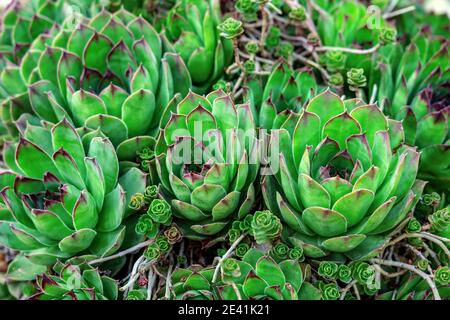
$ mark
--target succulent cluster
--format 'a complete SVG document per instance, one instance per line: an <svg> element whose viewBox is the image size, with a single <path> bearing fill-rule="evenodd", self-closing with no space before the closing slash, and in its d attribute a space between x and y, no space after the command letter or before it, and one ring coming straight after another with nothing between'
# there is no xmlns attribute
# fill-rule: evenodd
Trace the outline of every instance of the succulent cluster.
<svg viewBox="0 0 450 320"><path fill-rule="evenodd" d="M450 135L448 17L432 15L417 2L359 1L208 0L130 1L13 0L0 14L0 299L67 300L435 300L450 299Z"/></svg>

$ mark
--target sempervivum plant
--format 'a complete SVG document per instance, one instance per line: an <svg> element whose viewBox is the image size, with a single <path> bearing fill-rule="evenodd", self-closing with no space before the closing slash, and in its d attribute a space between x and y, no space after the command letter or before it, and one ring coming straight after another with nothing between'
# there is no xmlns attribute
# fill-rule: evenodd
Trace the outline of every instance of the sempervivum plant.
<svg viewBox="0 0 450 320"><path fill-rule="evenodd" d="M383 111L394 119L403 120L403 126L405 130L405 140L408 144L418 146L422 153L421 157L419 173L420 178L431 182L434 187L440 190L448 190L450 186L450 151L448 131L448 122L450 110L448 105L447 88L450 72L448 41L443 38L431 36L425 30L416 36L405 50L400 46L385 46L380 52L379 64L375 65L369 78L369 94L373 95L372 89L374 85L378 85L378 101L384 106Z"/></svg>
<svg viewBox="0 0 450 320"><path fill-rule="evenodd" d="M35 294L28 298L30 300L116 300L118 296L118 289L117 282L111 278L100 274L98 270L85 263L77 264L65 264L58 262L53 268L52 272L47 272L38 276L36 281L38 290Z"/></svg>
<svg viewBox="0 0 450 320"><path fill-rule="evenodd" d="M64 6L64 1L34 0L30 1L26 4L17 0L12 0L9 4L3 11L1 15L0 30L0 71L9 63L18 64L28 50L33 40L43 33L47 33L59 23L62 23L65 17ZM1 88L4 90L10 90L11 88Z"/></svg>
<svg viewBox="0 0 450 320"><path fill-rule="evenodd" d="M185 62L191 75L193 83L197 90L202 93L208 90L224 73L225 68L233 61L233 45L231 40L220 37L220 33L217 28L221 22L220 1L216 0L178 0L174 7L170 10L167 16L166 29L166 34L169 40L174 41L174 47Z"/></svg>
<svg viewBox="0 0 450 320"><path fill-rule="evenodd" d="M19 77L14 79L15 83L22 82L25 93L3 108L3 119L10 123L15 122L23 113L27 113L26 118L34 123L41 119L54 124L64 117L77 128L84 127L90 130L100 129L110 139L114 146L119 148L118 154L132 155L125 160L134 160L135 152L144 146L151 145L151 140L148 136L158 132L160 118L164 108L175 93L187 94L191 84L190 77L183 62L178 55L166 51L158 34L147 21L124 10L120 10L113 14L103 10L91 19L85 18L75 26L66 21L63 28L53 37L44 42L36 41L21 65Z"/></svg>
<svg viewBox="0 0 450 320"><path fill-rule="evenodd" d="M10 97L23 92L24 88L21 81L17 82L15 81L20 78L20 70L18 67L30 48L33 40L41 36L49 36L57 31L58 24L62 22L66 15L63 1L33 0L26 4L16 0L10 2L1 14L0 23L0 102L12 100ZM2 142L11 139L11 133L16 132L11 124L0 121L0 133Z"/></svg>
<svg viewBox="0 0 450 320"><path fill-rule="evenodd" d="M190 92L180 103L173 102L165 112L170 112L170 117L162 130L155 149L157 170L163 187L162 194L174 209L173 213L177 219L176 223L183 229L185 236L197 239L203 239L217 234L235 219L243 218L251 209L255 200L254 182L259 168L258 152L259 142L256 138L254 121L248 104L235 105L229 96L219 89L203 97Z"/></svg>
<svg viewBox="0 0 450 320"><path fill-rule="evenodd" d="M381 17L371 13L365 5L357 1L339 1L324 3L322 5L324 10L321 15L316 15L318 32L324 45L329 46L345 47L357 43L361 46L374 45L382 41L382 39L389 36L381 34L385 33L386 21Z"/></svg>
<svg viewBox="0 0 450 320"><path fill-rule="evenodd" d="M450 239L450 205L446 207L439 210L428 216L428 219L431 225L431 232L439 236ZM448 243L447 242L447 246L450 246Z"/></svg>
<svg viewBox="0 0 450 320"><path fill-rule="evenodd" d="M422 181L415 183L419 159L419 154L413 148L405 147L394 150L401 140L402 132L395 122L389 121L376 105L365 105L355 100L342 100L330 91L326 91L311 100L301 114L293 113L285 121L279 129L271 131L271 145L270 150L272 171L275 175L266 175L262 183L262 191L266 204L270 210L280 216L285 226L292 230L289 240L293 243L303 247L306 256L315 257L324 257L330 252L345 253L352 258L360 258L366 255L387 239L382 235L391 230L401 222L419 199L424 185Z"/></svg>
<svg viewBox="0 0 450 320"><path fill-rule="evenodd" d="M450 106L445 98L441 101L433 101L433 91L430 87L421 91L408 107L404 108L396 114L396 118L403 118L403 125L405 132L405 140L408 144L417 146L421 152L421 156L418 177L429 182L433 189L441 191L448 191L450 187L450 137L449 132Z"/></svg>
<svg viewBox="0 0 450 320"><path fill-rule="evenodd" d="M297 300L299 291L303 281L303 274L298 261L287 259L279 263L277 263L268 255L257 249L252 248L240 259L228 258L222 261L220 268L219 273L213 268L202 268L199 266L192 266L188 269L180 268L174 271L172 275L172 279L174 294L173 299L182 300L210 300L217 299L226 300L249 299Z"/></svg>
<svg viewBox="0 0 450 320"><path fill-rule="evenodd" d="M387 112L393 116L397 116L406 105L410 105L417 97L420 91L431 85L437 91L438 89L445 92L445 87L440 88L441 85L446 83L449 79L448 41L444 38L433 36L424 30L411 39L411 43L405 48L398 45L388 45L381 48L379 52L378 63L373 65L368 84L370 90L369 94L372 95L373 84L377 84L378 88L376 93L379 101L383 105Z"/></svg>
<svg viewBox="0 0 450 320"><path fill-rule="evenodd" d="M82 136L65 119L47 128L28 126L17 144L9 145L4 151L4 159L10 170L1 172L0 242L10 248L17 250L29 257L31 262L42 265L52 265L57 259L63 260L82 255L101 257L109 255L119 249L125 237L126 221L123 219L135 211L127 208L132 194L145 191L146 175L136 168L131 169L119 179L119 165L116 153L112 144L107 138L87 134Z"/></svg>
<svg viewBox="0 0 450 320"><path fill-rule="evenodd" d="M203 268L198 265L192 265L188 268L178 268L172 273L171 278L173 285L173 294L172 299L179 300L214 300L214 296L213 289L211 285L211 281L214 273L214 268Z"/></svg>
<svg viewBox="0 0 450 320"><path fill-rule="evenodd" d="M316 80L311 71L307 69L298 70L294 71L288 63L282 61L274 66L271 73L267 79L255 78L250 80L244 93L244 101L248 101L255 115L258 127L269 130L280 126L292 111L299 112L301 106L307 102L318 90Z"/></svg>

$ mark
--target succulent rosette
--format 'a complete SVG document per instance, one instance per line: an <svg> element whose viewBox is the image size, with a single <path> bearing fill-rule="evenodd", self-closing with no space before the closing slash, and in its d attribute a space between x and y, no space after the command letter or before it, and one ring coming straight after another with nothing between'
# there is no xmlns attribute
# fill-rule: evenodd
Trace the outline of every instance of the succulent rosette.
<svg viewBox="0 0 450 320"><path fill-rule="evenodd" d="M421 158L418 176L422 179L430 182L430 186L435 190L442 191L450 190L450 139L449 130L450 106L446 104L446 100L438 101L433 101L433 89L429 87L422 90L413 100L410 104L395 111L391 109L396 119L403 119L403 125L405 132L405 140L408 144L417 146L421 152Z"/></svg>
<svg viewBox="0 0 450 320"><path fill-rule="evenodd" d="M316 257L325 257L329 252L344 253L352 259L361 258L370 253L387 239L383 235L397 226L405 217L419 199L425 183L416 179L419 157L418 151L408 147L397 147L402 143L403 132L396 122L387 119L376 105L367 105L355 99L344 101L330 91L326 91L312 99L300 114L292 113L277 130L272 130L269 152L271 170L273 174L264 176L262 183L262 192L267 207L281 218L284 229L291 229L291 234L287 238L295 245L304 247L305 256Z"/></svg>
<svg viewBox="0 0 450 320"><path fill-rule="evenodd" d="M429 216L428 215L428 219L431 225L431 231L439 236L444 237L450 239L450 206L445 207L445 208L438 210ZM450 244L447 243L447 246L450 246Z"/></svg>
<svg viewBox="0 0 450 320"><path fill-rule="evenodd" d="M34 39L43 33L51 34L52 30L57 27L57 24L62 23L65 18L64 1L32 0L26 4L17 0L13 0L2 10L0 26L0 71L10 63L18 65L25 54L29 49ZM2 90L9 92L14 88L2 87Z"/></svg>
<svg viewBox="0 0 450 320"><path fill-rule="evenodd" d="M299 112L301 108L319 89L315 78L312 72L308 69L294 70L286 62L282 61L274 66L272 71L267 79L255 78L249 81L244 92L244 101L249 103L257 123L258 127L268 130L279 127L292 112Z"/></svg>
<svg viewBox="0 0 450 320"><path fill-rule="evenodd" d="M40 36L50 36L56 33L59 25L67 15L67 11L63 1L33 0L26 4L17 0L13 0L2 11L0 15L0 76L2 80L0 82L0 103L12 96L23 92L24 88L21 82L16 82L16 78L20 78L20 69L14 66L19 65L30 48L33 41ZM11 140L12 137L11 130L15 132L12 126L4 123L0 120L0 133L2 141Z"/></svg>
<svg viewBox="0 0 450 320"><path fill-rule="evenodd" d="M320 44L328 48L323 56L322 63L331 73L339 72L343 77L347 74L350 79L351 74L346 73L353 68L360 68L364 70L363 73L367 75L376 63L372 57L377 54L376 52L386 46L391 47L395 47L396 37L397 33L396 29L389 25L380 10L380 8L373 4L369 6L360 1L356 1L342 0L344 1L322 2L320 5L322 9L321 13L312 17L317 26L317 31L320 38ZM367 54L358 54L350 52L345 52L347 48L362 50L368 50ZM357 91L358 86L355 87L351 80L346 80L351 91ZM329 84L335 86L336 77L328 80ZM344 50L339 51L332 48L344 48ZM362 84L358 80L356 84Z"/></svg>
<svg viewBox="0 0 450 320"><path fill-rule="evenodd" d="M392 35L388 36L384 30L387 26L386 21L380 16L361 2L344 0L345 1L324 2L321 4L324 15L317 15L315 19L317 19L317 29L323 44L327 46L349 47L356 43L362 46L370 46L379 43L380 39L380 34L383 34L384 39L388 38L392 38ZM357 56L352 55L352 58Z"/></svg>
<svg viewBox="0 0 450 320"><path fill-rule="evenodd" d="M176 93L187 94L191 84L189 73L180 57L166 48L159 35L147 21L122 9L113 14L103 10L91 19L83 17L80 23L74 24L69 20L65 22L61 30L52 37L41 37L34 42L19 67L11 67L17 71L14 77L4 78L9 69L3 71L2 82L6 87L18 84L23 93L15 95L3 104L2 117L7 124L28 121L36 125L42 120L49 123L56 123L64 117L77 128L84 128L92 132L98 129L109 138L117 150L120 160L127 161L134 161L138 153L147 148L153 149L154 140L151 136L157 134L162 113L167 104Z"/></svg>
<svg viewBox="0 0 450 320"><path fill-rule="evenodd" d="M448 41L440 37L431 35L424 29L413 38L407 47L388 45L380 49L378 61L372 68L368 83L369 95L375 94L372 89L377 85L377 94L378 100L383 107L384 112L394 119L403 120L403 125L405 132L405 140L407 144L418 146L421 154L419 177L430 182L435 189L444 191L450 189L450 153L448 120L450 116L450 108L448 104L448 84L450 73L448 46Z"/></svg>
<svg viewBox="0 0 450 320"><path fill-rule="evenodd" d="M223 76L226 67L230 65L233 59L233 45L231 40L221 37L218 29L221 19L220 2L217 0L178 0L174 7L170 10L166 18L165 33L170 41L174 42L173 47L180 55L184 61L190 73L195 90L200 93L204 93L218 80Z"/></svg>
<svg viewBox="0 0 450 320"><path fill-rule="evenodd" d="M65 264L58 262L53 268L52 272L47 272L38 276L37 281L38 292L27 299L32 300L116 300L118 296L118 286L116 281L109 277L100 274L99 270L95 269L87 264Z"/></svg>
<svg viewBox="0 0 450 320"><path fill-rule="evenodd" d="M178 300L214 300L214 295L211 283L214 272L214 268L203 268L197 265L193 265L188 268L179 268L174 271L171 276L171 280L173 285L173 289L174 295L173 299Z"/></svg>
<svg viewBox="0 0 450 320"><path fill-rule="evenodd" d="M88 134L80 135L68 121L64 119L58 123L47 128L28 126L24 131L19 143L9 145L5 148L3 157L10 170L3 170L0 174L1 189L0 214L0 243L27 256L31 262L40 265L52 265L58 260L64 261L75 256L102 257L112 254L121 247L126 234L127 217L135 211L128 207L132 194L144 191L147 175L138 169L133 168L119 178L119 162L113 145L107 138ZM20 268L21 262L15 260L12 264L18 264L13 268Z"/></svg>
<svg viewBox="0 0 450 320"><path fill-rule="evenodd" d="M256 211L252 218L250 227L250 231L253 236L258 244L270 243L281 235L282 229L282 225L278 217L268 210L262 211Z"/></svg>
<svg viewBox="0 0 450 320"><path fill-rule="evenodd" d="M259 141L256 137L254 121L248 104L235 105L229 96L219 89L203 97L190 92L181 102L173 101L167 108L163 120L165 124L161 132L155 148L156 166L162 187L161 194L171 206L176 223L182 229L184 236L194 239L202 239L216 235L234 220L242 218L250 212L255 200L254 182L259 168Z"/></svg>
<svg viewBox="0 0 450 320"><path fill-rule="evenodd" d="M220 267L220 275L214 280L214 268L202 268L199 266L192 266L188 269L179 268L172 273L172 281L175 295L172 299L183 300L211 300L216 299L227 300L248 299L259 300L263 299L282 300L298 300L298 293L301 289L303 281L303 273L297 260L286 259L278 264L268 255L259 250L252 248L246 252L244 256L240 259L227 258Z"/></svg>

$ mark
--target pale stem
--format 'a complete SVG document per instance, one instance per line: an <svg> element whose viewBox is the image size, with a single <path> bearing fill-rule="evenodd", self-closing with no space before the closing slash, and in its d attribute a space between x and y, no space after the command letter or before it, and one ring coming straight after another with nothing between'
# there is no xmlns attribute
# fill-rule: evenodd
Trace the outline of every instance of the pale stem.
<svg viewBox="0 0 450 320"><path fill-rule="evenodd" d="M166 282L165 293L165 297L168 301L170 298L170 293L172 284L171 283L171 279L172 269L173 265L171 264L170 263L169 268L167 273Z"/></svg>
<svg viewBox="0 0 450 320"><path fill-rule="evenodd" d="M386 14L390 12L395 9L396 5L397 5L399 0L391 0L389 4L386 9L384 14Z"/></svg>
<svg viewBox="0 0 450 320"><path fill-rule="evenodd" d="M396 278L400 276L401 276L407 272L407 270L405 269L401 269L403 270L394 273L390 273L381 268L379 265L373 264L375 265L373 265L375 269L384 276L390 278Z"/></svg>
<svg viewBox="0 0 450 320"><path fill-rule="evenodd" d="M242 299L239 289L238 289L236 284L233 282L231 282L231 285L233 289L234 290L237 297L237 300L242 300Z"/></svg>
<svg viewBox="0 0 450 320"><path fill-rule="evenodd" d="M132 271L130 275L130 278L126 285L120 288L119 290L121 291L125 291L125 296L126 296L129 290L129 288L132 288L133 287L135 282L138 278L139 276L138 269L142 261L146 259L145 258L144 256L140 256L136 261L133 266Z"/></svg>
<svg viewBox="0 0 450 320"><path fill-rule="evenodd" d="M242 64L241 62L239 54L238 38L234 38L233 41L234 52L235 62L240 69Z"/></svg>
<svg viewBox="0 0 450 320"><path fill-rule="evenodd" d="M324 18L329 18L329 14L323 9L313 0L310 0L308 1L313 9L319 12L320 15Z"/></svg>
<svg viewBox="0 0 450 320"><path fill-rule="evenodd" d="M373 104L375 101L377 94L378 88L376 84L373 85L372 93L369 103L369 104Z"/></svg>
<svg viewBox="0 0 450 320"><path fill-rule="evenodd" d="M423 233L407 233L402 235L388 243L385 247L387 247L395 244L407 238L412 238L416 237L426 239L438 245L446 254L450 259L450 252L446 246L443 242L450 242L450 239L440 237L430 234L426 232L421 232Z"/></svg>
<svg viewBox="0 0 450 320"><path fill-rule="evenodd" d="M117 258L121 257L134 252L149 245L153 243L154 239L151 239L144 242L138 244L130 248L110 256L105 257L89 261L88 264L90 265L97 264L116 259Z"/></svg>
<svg viewBox="0 0 450 320"><path fill-rule="evenodd" d="M262 17L262 18L261 37L259 42L261 50L264 48L265 40L268 28L267 20L268 16L266 10L265 11L265 6L263 3L260 8L261 9Z"/></svg>
<svg viewBox="0 0 450 320"><path fill-rule="evenodd" d="M358 288L355 282L352 287L353 287L356 297L358 300L362 300L361 299Z"/></svg>
<svg viewBox="0 0 450 320"><path fill-rule="evenodd" d="M234 242L228 250L222 257L219 261L215 269L212 280L211 282L214 283L217 281L218 273L219 275L220 268L224 260L228 258L233 252L237 246L244 238L244 237L248 234L244 233Z"/></svg>
<svg viewBox="0 0 450 320"><path fill-rule="evenodd" d="M410 12L414 11L416 6L412 5L395 11L394 12L386 13L383 16L384 19L390 19L397 16Z"/></svg>
<svg viewBox="0 0 450 320"><path fill-rule="evenodd" d="M405 244L406 247L410 250L417 256L422 259L425 260L429 261L421 252L411 245L409 244ZM427 270L431 275L433 272L430 266L428 264Z"/></svg>
<svg viewBox="0 0 450 320"><path fill-rule="evenodd" d="M441 265L441 263L438 258L436 252L435 252L425 243L422 244L422 245L427 252L431 257L436 265Z"/></svg>
<svg viewBox="0 0 450 320"><path fill-rule="evenodd" d="M357 281L355 280L354 280L348 284L341 292L340 300L344 300L346 295L351 288L352 288L354 284L355 285Z"/></svg>
<svg viewBox="0 0 450 320"><path fill-rule="evenodd" d="M257 56L254 57L255 61L256 61L264 63L271 65L275 64L274 63L274 61ZM241 51L239 51L239 55L246 59L251 59L251 56Z"/></svg>
<svg viewBox="0 0 450 320"><path fill-rule="evenodd" d="M380 44L376 44L376 45L370 48L366 49L361 49L342 47L322 46L315 49L317 52L330 51L339 51L353 54L357 54L361 55L370 54L374 52L379 49L381 45Z"/></svg>
<svg viewBox="0 0 450 320"><path fill-rule="evenodd" d="M235 84L232 91L232 94L235 95L238 90L239 89L242 82L245 78L246 77L246 73L245 70L242 70L240 75Z"/></svg>
<svg viewBox="0 0 450 320"><path fill-rule="evenodd" d="M328 81L330 77L330 76L326 70L317 63L300 55L296 53L293 54L294 58L319 70L324 78L325 81Z"/></svg>
<svg viewBox="0 0 450 320"><path fill-rule="evenodd" d="M408 269L407 270L415 273L424 279L430 287L433 293L435 300L441 300L439 293L436 286L433 281L429 275L423 272L412 265L400 262L388 260L376 259L371 259L371 262L382 265L396 267L404 269Z"/></svg>
<svg viewBox="0 0 450 320"><path fill-rule="evenodd" d="M239 98L243 93L242 87L241 89L238 90L238 91L234 96L235 99Z"/></svg>
<svg viewBox="0 0 450 320"><path fill-rule="evenodd" d="M155 281L156 280L156 276L154 275L153 268L150 268L148 272L148 278L147 295L147 300L152 300L152 294Z"/></svg>

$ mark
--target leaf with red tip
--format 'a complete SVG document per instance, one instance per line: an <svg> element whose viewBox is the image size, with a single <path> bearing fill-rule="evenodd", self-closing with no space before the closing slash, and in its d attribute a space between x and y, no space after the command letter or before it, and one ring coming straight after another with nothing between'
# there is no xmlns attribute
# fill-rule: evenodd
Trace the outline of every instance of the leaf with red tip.
<svg viewBox="0 0 450 320"><path fill-rule="evenodd" d="M16 152L16 161L21 170L28 176L32 178L38 179L42 179L46 172L52 172L54 175L59 176L59 173L55 165L49 155L44 152L40 147L31 142L27 140L22 138L19 142Z"/></svg>

